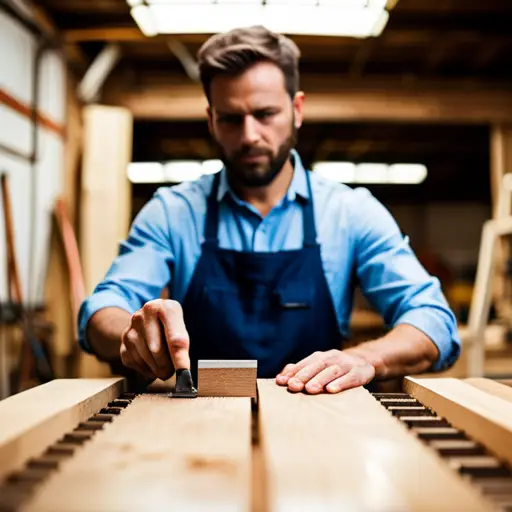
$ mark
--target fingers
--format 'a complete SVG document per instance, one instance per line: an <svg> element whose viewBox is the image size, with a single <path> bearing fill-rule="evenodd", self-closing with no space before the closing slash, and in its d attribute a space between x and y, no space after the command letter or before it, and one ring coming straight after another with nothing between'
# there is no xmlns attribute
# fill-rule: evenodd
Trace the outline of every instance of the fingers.
<svg viewBox="0 0 512 512"><path fill-rule="evenodd" d="M331 365L326 368L320 372L313 378L306 383L305 386L306 391L311 394L315 394L322 393L324 389L328 384L346 374L350 371L350 368L339 366L341 365Z"/></svg>
<svg viewBox="0 0 512 512"><path fill-rule="evenodd" d="M169 300L155 300L147 303L138 311L132 315L130 325L123 334L120 352L122 362L126 366L134 369L145 377L153 379L158 378L165 380L172 376L174 369L183 368L190 369L189 346L189 338L184 323L182 308L177 302Z"/></svg>
<svg viewBox="0 0 512 512"><path fill-rule="evenodd" d="M163 325L166 340L169 352L175 369L190 369L189 342L189 336L185 326L183 312L180 304L175 301L167 300L165 306L164 310L160 312L160 319Z"/></svg>
<svg viewBox="0 0 512 512"><path fill-rule="evenodd" d="M294 368L295 368L296 364L289 364L284 367L284 368L281 372L281 373L277 375L276 380L277 384L282 385L287 385L289 379L292 374Z"/></svg>
<svg viewBox="0 0 512 512"><path fill-rule="evenodd" d="M123 365L134 370L143 376L146 381L150 382L155 380L156 376L143 360L135 349L130 349L123 343L120 349L120 354Z"/></svg>
<svg viewBox="0 0 512 512"><path fill-rule="evenodd" d="M152 315L146 315L144 318L144 332L146 341L145 345L148 349L148 355L155 364L155 373L160 379L165 380L172 376L173 372L173 368L171 358L168 349L163 330L163 327L158 316Z"/></svg>
<svg viewBox="0 0 512 512"><path fill-rule="evenodd" d="M328 393L336 393L367 384L375 377L375 369L370 365L355 367L347 373L329 383L325 388Z"/></svg>
<svg viewBox="0 0 512 512"><path fill-rule="evenodd" d="M334 393L366 384L375 377L375 367L361 356L337 350L331 350L324 352L317 352L296 364L287 365L276 378L276 383L280 385L286 385L289 391L296 392L306 391L311 394L317 394L325 391Z"/></svg>
<svg viewBox="0 0 512 512"><path fill-rule="evenodd" d="M294 375L312 362L319 359L322 353L320 352L316 352L295 364L289 364L285 366L281 373L277 375L276 379L276 383L280 385L287 385L289 381Z"/></svg>
<svg viewBox="0 0 512 512"><path fill-rule="evenodd" d="M304 367L300 370L292 377L288 381L288 386L291 391L299 392L303 390L306 383L314 377L325 369L327 365L327 361L323 358L318 358L317 360L310 364Z"/></svg>

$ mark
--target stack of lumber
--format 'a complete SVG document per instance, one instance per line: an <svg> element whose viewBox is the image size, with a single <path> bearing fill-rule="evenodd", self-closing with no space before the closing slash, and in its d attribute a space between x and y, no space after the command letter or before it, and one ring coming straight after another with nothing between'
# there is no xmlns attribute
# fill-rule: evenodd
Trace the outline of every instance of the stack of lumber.
<svg viewBox="0 0 512 512"><path fill-rule="evenodd" d="M279 511L475 511L512 510L512 387L485 379L438 379L406 378L402 394L372 394L362 387L334 395L293 394L269 380L257 380L258 396L170 398L167 393L126 394L123 379L57 380L0 402L0 510L44 511L129 511L152 510Z"/></svg>

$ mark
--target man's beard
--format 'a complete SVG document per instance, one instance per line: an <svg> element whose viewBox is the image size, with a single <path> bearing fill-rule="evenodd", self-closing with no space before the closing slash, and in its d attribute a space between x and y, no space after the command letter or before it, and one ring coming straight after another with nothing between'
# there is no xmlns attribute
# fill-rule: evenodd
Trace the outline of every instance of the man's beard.
<svg viewBox="0 0 512 512"><path fill-rule="evenodd" d="M297 129L293 123L289 137L281 144L275 157L270 150L263 148L256 148L248 146L242 148L232 156L228 157L221 146L215 141L219 153L219 157L223 162L230 182L243 187L249 187L253 188L267 186L274 180L290 157L291 150L295 147L297 140ZM267 156L267 162L244 163L241 158L246 156Z"/></svg>

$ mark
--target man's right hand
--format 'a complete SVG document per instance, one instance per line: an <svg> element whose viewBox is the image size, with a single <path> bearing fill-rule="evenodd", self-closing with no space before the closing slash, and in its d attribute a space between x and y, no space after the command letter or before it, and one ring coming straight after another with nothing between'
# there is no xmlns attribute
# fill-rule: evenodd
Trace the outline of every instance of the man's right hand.
<svg viewBox="0 0 512 512"><path fill-rule="evenodd" d="M176 369L190 369L189 344L189 336L185 326L182 308L178 301L158 299L149 302L131 316L130 324L123 332L120 349L120 355L123 365L135 370L150 382L157 378L165 380L171 377Z"/></svg>

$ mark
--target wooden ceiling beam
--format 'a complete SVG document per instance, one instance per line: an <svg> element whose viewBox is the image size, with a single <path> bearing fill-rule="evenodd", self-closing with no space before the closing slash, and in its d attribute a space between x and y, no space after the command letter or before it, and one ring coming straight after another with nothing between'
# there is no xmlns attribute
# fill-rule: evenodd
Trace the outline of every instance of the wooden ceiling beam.
<svg viewBox="0 0 512 512"><path fill-rule="evenodd" d="M402 81L390 80L383 82L375 82L315 79L304 77L302 81L306 94L305 115L307 120L318 122L362 121L435 122L481 124L512 121L512 93L510 87L497 88L486 85L465 87L460 84L442 81L437 83L417 82L408 88ZM134 88L118 82L105 91L104 102L127 107L136 119L169 120L205 120L206 102L201 87L191 83L144 84Z"/></svg>
<svg viewBox="0 0 512 512"><path fill-rule="evenodd" d="M209 36L204 34L160 35L153 37L146 37L136 25L123 27L95 27L64 30L63 35L66 42L73 43L89 42L93 41L144 42L151 43L157 41L165 41L169 36L187 43L194 43L201 44ZM412 41L416 43L436 40L439 36L439 30L428 28L409 29L403 28L387 28L385 32L374 40L384 40L389 43L404 44ZM472 30L463 30L459 29L450 31L450 38L463 42L498 40L506 42L511 40L508 35L496 34ZM293 40L299 45L330 46L345 41L352 43L360 41L349 37L317 36L309 36L293 35Z"/></svg>

